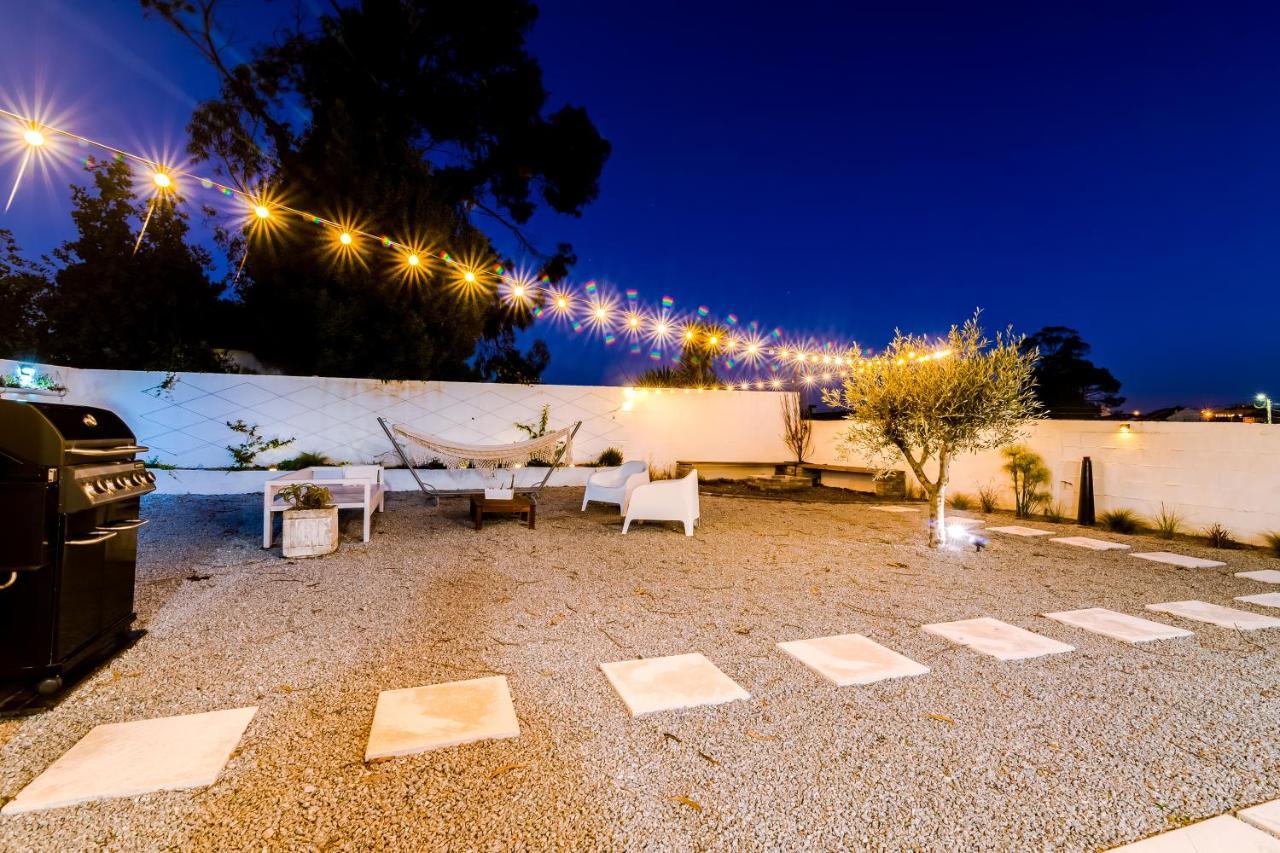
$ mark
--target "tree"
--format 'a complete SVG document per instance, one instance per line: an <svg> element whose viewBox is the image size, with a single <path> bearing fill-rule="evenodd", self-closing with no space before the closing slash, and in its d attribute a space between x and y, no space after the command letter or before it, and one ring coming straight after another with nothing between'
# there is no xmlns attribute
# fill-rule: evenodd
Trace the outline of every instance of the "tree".
<svg viewBox="0 0 1280 853"><path fill-rule="evenodd" d="M73 220L79 235L53 252L60 264L43 304L48 323L48 341L44 354L49 360L74 366L142 370L221 370L224 363L210 345L212 318L218 313L219 289L207 276L211 261L207 251L187 244L188 223L174 190L156 196L142 241L137 240L150 200L139 202L135 195L136 177L125 160L115 159L92 167L93 187L72 186Z"/></svg>
<svg viewBox="0 0 1280 853"><path fill-rule="evenodd" d="M1017 439L1025 426L1039 414L1033 391L1034 353L1021 350L1011 330L989 342L975 317L960 327L952 327L941 349L921 336L898 334L880 356L862 361L846 379L843 389L827 393L825 400L831 405L848 409L850 426L842 437L842 449L859 451L886 461L900 455L909 466L929 499L930 522L929 547L946 545L945 499L952 461L957 454L997 448Z"/></svg>
<svg viewBox="0 0 1280 853"><path fill-rule="evenodd" d="M232 229L227 236L234 263L244 262L238 285L248 346L265 360L290 371L390 378L536 378L550 358L544 344L523 355L516 349L514 332L532 323L532 306L508 306L498 297L496 268L509 268L473 216L507 229L553 282L564 278L573 259L571 246L561 243L553 254L540 254L520 230L540 205L575 217L597 196L599 176L610 149L582 108L568 105L549 113L540 68L524 42L537 12L528 0L439 4L424 0L372 0L350 5L331 4L316 25L287 34L240 64L229 63L217 34L218 0L140 0L144 9L159 14L191 42L221 78L220 96L199 106L189 125L192 155L219 163L228 181L254 194L361 230L388 229L405 247L382 247L361 236L343 249L334 230L280 215L280 227L257 234ZM422 262L412 268L405 262L412 253ZM438 259L447 251L460 265Z"/></svg>
<svg viewBox="0 0 1280 853"><path fill-rule="evenodd" d="M685 329L680 356L675 367L665 366L652 368L635 377L630 384L640 387L699 388L710 388L721 384L715 368L715 360L723 351L728 335L724 328L713 325L699 326L691 325Z"/></svg>
<svg viewBox="0 0 1280 853"><path fill-rule="evenodd" d="M32 358L37 354L45 337L46 323L42 307L49 287L48 270L42 265L24 259L10 231L0 228L0 357L13 358Z"/></svg>
<svg viewBox="0 0 1280 853"><path fill-rule="evenodd" d="M1003 467L1010 474L1015 501L1015 515L1020 518L1029 517L1039 505L1045 502L1049 496L1039 488L1050 483L1051 473L1040 456L1022 444L1004 447L1001 452L1006 461Z"/></svg>
<svg viewBox="0 0 1280 853"><path fill-rule="evenodd" d="M1116 395L1122 385L1107 369L1094 364L1087 357L1091 349L1075 329L1062 326L1049 326L1022 340L1023 352L1038 354L1035 376L1037 397L1049 417L1064 418L1097 418L1103 406L1118 407L1126 398Z"/></svg>
<svg viewBox="0 0 1280 853"><path fill-rule="evenodd" d="M783 436L784 442L794 455L796 464L805 462L805 458L812 449L812 421L804 417L804 413L800 392L791 392L783 395L780 403L783 422Z"/></svg>

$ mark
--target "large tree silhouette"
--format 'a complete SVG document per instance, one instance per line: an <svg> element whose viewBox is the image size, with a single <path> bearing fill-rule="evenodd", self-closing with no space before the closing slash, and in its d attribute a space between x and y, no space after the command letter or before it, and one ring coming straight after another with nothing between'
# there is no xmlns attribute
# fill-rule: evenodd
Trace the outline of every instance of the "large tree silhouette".
<svg viewBox="0 0 1280 853"><path fill-rule="evenodd" d="M48 272L44 265L24 259L11 232L0 228L0 358L32 358L36 356L44 338L46 324L43 307L49 286Z"/></svg>
<svg viewBox="0 0 1280 853"><path fill-rule="evenodd" d="M135 185L140 181L125 160L112 160L94 167L91 187L73 186L73 220L79 234L54 252L60 265L42 302L48 340L41 348L42 356L55 363L84 367L145 370L222 370L222 359L209 345L219 307L219 287L208 279L209 252L187 244L188 222L175 192L157 196L142 241L137 241L149 201L137 199Z"/></svg>
<svg viewBox="0 0 1280 853"><path fill-rule="evenodd" d="M407 271L405 253L360 238L347 253L335 252L332 233L291 216L270 236L230 230L232 261L245 260L236 292L244 306L243 343L265 360L290 371L395 378L535 377L546 364L545 345L523 357L515 348L515 331L529 326L531 306L509 309L498 297L494 272L500 257L482 226L503 229L539 260L535 272L562 279L573 259L569 245L541 255L520 230L540 205L576 217L593 198L609 148L582 108L567 105L549 113L539 65L524 41L537 15L533 4L519 0L474 3L378 0L331 8L316 25L256 48L245 63L230 63L218 38L217 0L140 0L144 9L157 13L182 33L221 76L220 96L199 106L190 122L191 154L220 163L229 182L307 211L467 261L477 281L458 282L459 268L434 260Z"/></svg>
<svg viewBox="0 0 1280 853"><path fill-rule="evenodd" d="M1050 418L1090 418L1099 416L1102 408L1120 406L1125 398L1117 394L1122 384L1106 368L1095 365L1088 357L1091 349L1075 329L1062 326L1048 326L1024 339L1021 346L1024 352L1039 350L1035 369L1036 395Z"/></svg>

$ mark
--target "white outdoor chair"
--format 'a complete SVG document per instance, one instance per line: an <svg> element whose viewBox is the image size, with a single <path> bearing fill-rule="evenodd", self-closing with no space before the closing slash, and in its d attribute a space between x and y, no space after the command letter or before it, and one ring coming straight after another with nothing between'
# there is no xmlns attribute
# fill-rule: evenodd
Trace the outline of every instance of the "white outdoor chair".
<svg viewBox="0 0 1280 853"><path fill-rule="evenodd" d="M582 507L583 512L590 501L615 504L619 506L619 512L623 511L631 494L636 487L649 482L648 463L644 461L633 461L625 463L619 467L601 470L591 474L587 481Z"/></svg>
<svg viewBox="0 0 1280 853"><path fill-rule="evenodd" d="M295 484L307 483L329 489L334 505L340 509L361 509L363 516L363 541L368 543L370 535L370 519L373 511L383 512L386 489L383 480L383 468L379 465L351 465L338 467L311 467L291 472L266 481L264 488L264 517L263 548L271 548L273 543L273 526L272 513L285 511L291 507L277 494L281 490Z"/></svg>
<svg viewBox="0 0 1280 853"><path fill-rule="evenodd" d="M695 468L683 479L658 481L640 485L633 490L624 509L625 517L622 533L626 535L632 520L675 521L683 522L686 536L692 536L695 524L700 516L698 489L698 473Z"/></svg>

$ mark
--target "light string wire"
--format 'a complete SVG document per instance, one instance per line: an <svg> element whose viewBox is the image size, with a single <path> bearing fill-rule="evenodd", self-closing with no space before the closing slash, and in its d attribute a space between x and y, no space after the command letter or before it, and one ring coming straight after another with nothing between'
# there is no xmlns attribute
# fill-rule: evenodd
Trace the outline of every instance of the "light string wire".
<svg viewBox="0 0 1280 853"><path fill-rule="evenodd" d="M529 309L535 320L547 315L568 318L575 332L590 326L602 332L607 345L616 341L615 329L631 340L632 354L642 351L636 345L643 336L651 344L650 359L661 361L664 346L670 342L703 344L712 362L722 362L726 369L773 362L771 369L793 367L800 387L831 383L849 375L859 363L867 360L856 343L850 346L769 343L783 338L778 327L762 335L754 321L739 332L736 316L730 313L726 322L708 320L709 309L699 305L696 319L674 312L674 299L663 296L661 309L646 311L636 304L638 292L627 289L623 323L611 324L608 316L618 310L615 300L599 294L596 281L587 281L580 296L569 284L549 286L505 273L501 264L493 267L507 289L506 303ZM277 210L337 232L342 248L354 250L356 236L401 253L411 272L429 257L459 269L468 284L489 273L486 264L465 264L445 251L429 253L412 245L285 204L262 193L257 194L187 170L166 165L155 158L141 155L0 107L0 115L20 123L26 148L4 210L8 211L32 157L45 145L48 136L60 136L141 165L150 170L155 189L133 251L137 253L154 209L180 178L247 203L248 237ZM776 375L763 380L758 373L754 381L740 379L707 386L708 390L789 389L787 381ZM950 355L950 350L940 348L909 359L897 358L897 364L918 364ZM575 318L572 311L580 303L589 309L587 314ZM249 241L236 271L237 281L247 258ZM534 304L541 299L550 303L549 310ZM682 390L704 390L696 386Z"/></svg>

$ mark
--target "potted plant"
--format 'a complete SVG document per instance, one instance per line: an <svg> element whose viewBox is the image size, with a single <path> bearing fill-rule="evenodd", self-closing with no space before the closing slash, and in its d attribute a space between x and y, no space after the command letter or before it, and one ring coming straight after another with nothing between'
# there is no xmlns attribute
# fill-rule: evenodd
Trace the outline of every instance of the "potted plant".
<svg viewBox="0 0 1280 853"><path fill-rule="evenodd" d="M305 483L299 483L281 490L278 495L293 507L283 513L282 553L284 557L310 557L331 553L337 549L339 540L338 511L327 488Z"/></svg>

